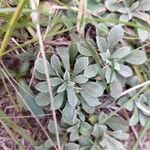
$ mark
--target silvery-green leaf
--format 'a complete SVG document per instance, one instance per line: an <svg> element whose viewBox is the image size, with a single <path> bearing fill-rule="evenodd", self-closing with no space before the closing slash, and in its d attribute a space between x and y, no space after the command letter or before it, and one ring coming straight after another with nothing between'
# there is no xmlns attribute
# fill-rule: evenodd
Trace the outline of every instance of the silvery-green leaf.
<svg viewBox="0 0 150 150"><path fill-rule="evenodd" d="M90 114L94 112L95 111L95 107L89 106L86 102L82 101L82 107L84 111Z"/></svg>
<svg viewBox="0 0 150 150"><path fill-rule="evenodd" d="M130 101L126 103L125 108L130 111L132 111L134 107L134 102L132 101Z"/></svg>
<svg viewBox="0 0 150 150"><path fill-rule="evenodd" d="M55 109L58 109L62 106L64 98L64 92L60 92L62 93L58 93L54 98L54 103Z"/></svg>
<svg viewBox="0 0 150 150"><path fill-rule="evenodd" d="M121 26L118 25L118 26L113 27L108 34L107 39L109 49L113 49L114 46L123 38L124 34L124 32Z"/></svg>
<svg viewBox="0 0 150 150"><path fill-rule="evenodd" d="M74 67L73 74L75 76L82 72L83 70L84 72L84 69L88 66L89 60L88 62L88 57L82 57L78 59L77 59Z"/></svg>
<svg viewBox="0 0 150 150"><path fill-rule="evenodd" d="M78 50L77 43L75 42L76 43L71 43L70 47L69 48L70 64L73 64L75 60L76 56L77 58Z"/></svg>
<svg viewBox="0 0 150 150"><path fill-rule="evenodd" d="M66 81L70 81L70 73L67 71L66 71L63 76L63 79Z"/></svg>
<svg viewBox="0 0 150 150"><path fill-rule="evenodd" d="M64 68L69 71L70 69L69 55L69 53L68 48L64 47L57 47L56 50L63 63Z"/></svg>
<svg viewBox="0 0 150 150"><path fill-rule="evenodd" d="M126 14L131 12L129 8L127 7L122 7L118 9L117 12L119 12L123 14Z"/></svg>
<svg viewBox="0 0 150 150"><path fill-rule="evenodd" d="M121 21L125 22L128 22L129 20L129 18L127 14L124 14L120 16L119 21L123 22Z"/></svg>
<svg viewBox="0 0 150 150"><path fill-rule="evenodd" d="M92 53L89 47L86 42L83 41L79 43L78 43L77 47L78 45L78 50L82 55L87 56L92 56ZM88 44L92 45L91 44L91 43L88 42Z"/></svg>
<svg viewBox="0 0 150 150"><path fill-rule="evenodd" d="M45 147L43 143L42 145L38 146L35 147L35 150L47 150L49 149L45 149Z"/></svg>
<svg viewBox="0 0 150 150"><path fill-rule="evenodd" d="M25 81L21 80L19 82L20 87L19 85L19 90L18 90L20 94L21 97L19 99L20 101L19 102L23 104L23 105L26 109L29 108L31 109L28 111L32 111L33 114L38 116L39 114L42 118L42 115L44 115L43 108L38 105L37 104L35 100L35 97L33 93L29 88L27 84L26 85Z"/></svg>
<svg viewBox="0 0 150 150"><path fill-rule="evenodd" d="M107 83L110 83L114 81L116 77L116 73L115 75L114 71L111 71L113 70L109 67L106 68L105 76Z"/></svg>
<svg viewBox="0 0 150 150"><path fill-rule="evenodd" d="M147 120L149 117L150 116L147 116L140 111L139 112L139 121L144 128L145 124L146 126Z"/></svg>
<svg viewBox="0 0 150 150"><path fill-rule="evenodd" d="M54 145L49 139L45 141L47 142L44 143L45 148L49 149L53 147ZM44 150L43 148L42 150Z"/></svg>
<svg viewBox="0 0 150 150"><path fill-rule="evenodd" d="M122 85L118 79L117 78L111 83L110 88L111 86L111 93L110 94L113 98L117 99L121 96L123 89Z"/></svg>
<svg viewBox="0 0 150 150"><path fill-rule="evenodd" d="M84 76L88 78L89 78L93 77L97 75L99 71L99 68L97 64L93 64L88 66L87 66L84 71Z"/></svg>
<svg viewBox="0 0 150 150"><path fill-rule="evenodd" d="M93 135L97 138L103 138L105 130L102 130L104 129L100 126L102 125L95 124L93 129L92 134Z"/></svg>
<svg viewBox="0 0 150 150"><path fill-rule="evenodd" d="M112 12L116 11L117 10L122 6L121 3L117 2L117 0L106 0L105 3L106 8Z"/></svg>
<svg viewBox="0 0 150 150"><path fill-rule="evenodd" d="M114 116L112 117L107 121L107 125L113 130L115 131L116 130L120 130L125 131L125 132L129 130L129 126L127 121L122 118L118 116L116 116L118 117Z"/></svg>
<svg viewBox="0 0 150 150"><path fill-rule="evenodd" d="M91 11L95 11L101 9L101 7L103 7L102 3L96 1L101 1L99 0L94 1L96 0L87 0L87 9L89 9Z"/></svg>
<svg viewBox="0 0 150 150"><path fill-rule="evenodd" d="M75 128L70 134L70 141L74 141L78 139L79 137L79 128Z"/></svg>
<svg viewBox="0 0 150 150"><path fill-rule="evenodd" d="M56 131L55 129L55 125L54 121L50 120L48 124L48 129L50 133L56 134L55 130Z"/></svg>
<svg viewBox="0 0 150 150"><path fill-rule="evenodd" d="M35 62L35 69L39 72L43 74L47 74L45 72L44 62L42 58L38 58ZM47 67L49 72L51 72L51 70L50 67L51 69L50 63L46 60Z"/></svg>
<svg viewBox="0 0 150 150"><path fill-rule="evenodd" d="M93 97L97 97L102 96L102 95L104 91L104 89L102 85L98 83L94 82L89 82L85 83L81 88L85 91L84 92Z"/></svg>
<svg viewBox="0 0 150 150"><path fill-rule="evenodd" d="M55 55L52 55L51 60L51 65L56 72L58 73L62 73L61 67L61 63L57 55L53 54Z"/></svg>
<svg viewBox="0 0 150 150"><path fill-rule="evenodd" d="M136 50L134 51L125 58L125 61L131 64L138 65L140 65L144 63L147 59L145 52L138 50Z"/></svg>
<svg viewBox="0 0 150 150"><path fill-rule="evenodd" d="M129 121L129 125L132 126L136 125L138 123L139 117L138 111L137 107L134 107L134 110L132 115Z"/></svg>
<svg viewBox="0 0 150 150"><path fill-rule="evenodd" d="M119 69L120 71L121 67L119 63L118 62L114 62L114 69L118 71Z"/></svg>
<svg viewBox="0 0 150 150"><path fill-rule="evenodd" d="M133 11L136 9L137 9L138 5L139 7L139 2L138 1L136 2L134 2L131 6L130 8L132 12Z"/></svg>
<svg viewBox="0 0 150 150"><path fill-rule="evenodd" d="M57 77L52 78L50 79L51 83L51 87L52 86L54 87L59 85L64 82L63 81L63 80Z"/></svg>
<svg viewBox="0 0 150 150"><path fill-rule="evenodd" d="M80 120L85 121L85 116L82 111L77 111L77 114L80 119Z"/></svg>
<svg viewBox="0 0 150 150"><path fill-rule="evenodd" d="M79 146L80 147L78 144L72 143L69 143L65 144L65 150L79 150Z"/></svg>
<svg viewBox="0 0 150 150"><path fill-rule="evenodd" d="M80 126L80 132L82 135L86 135L90 134L90 132L92 128L90 124L86 122L82 122Z"/></svg>
<svg viewBox="0 0 150 150"><path fill-rule="evenodd" d="M94 142L94 143L90 149L91 150L102 150L102 149L99 143L98 142Z"/></svg>
<svg viewBox="0 0 150 150"><path fill-rule="evenodd" d="M103 23L99 23L96 28L96 34L98 37L101 36L106 36L108 32L108 27Z"/></svg>
<svg viewBox="0 0 150 150"><path fill-rule="evenodd" d="M111 55L111 58L120 59L121 59L129 55L131 51L131 48L127 46L123 46L125 47L122 47L115 52Z"/></svg>
<svg viewBox="0 0 150 150"><path fill-rule="evenodd" d="M118 130L114 132L109 132L109 136L110 135L117 139L122 140L127 140L129 138L129 134L122 131L122 130Z"/></svg>
<svg viewBox="0 0 150 150"><path fill-rule="evenodd" d="M65 81L63 84L58 87L57 92L58 93L60 93L66 90L67 86L67 83Z"/></svg>
<svg viewBox="0 0 150 150"><path fill-rule="evenodd" d="M105 19L109 21L105 23L108 27L112 27L116 26L115 22L113 21L118 19L116 15L113 13L110 13L106 14L106 15Z"/></svg>
<svg viewBox="0 0 150 150"><path fill-rule="evenodd" d="M137 28L137 32L139 37L141 41L142 42L146 41L149 37L150 32L149 34L149 32L139 28ZM138 24L139 24L139 23L138 22Z"/></svg>
<svg viewBox="0 0 150 150"><path fill-rule="evenodd" d="M101 104L98 99L99 98L93 97L91 96L86 93L87 92L82 91L80 92L82 97L86 102L88 105L93 107L97 106Z"/></svg>
<svg viewBox="0 0 150 150"><path fill-rule="evenodd" d="M112 137L107 134L105 134L105 139L104 137L101 143L103 147L104 146L107 148L105 149L112 150L126 150L126 149L123 144L119 141Z"/></svg>
<svg viewBox="0 0 150 150"><path fill-rule="evenodd" d="M36 70L35 71L34 75L36 79L37 78L39 80L46 80L46 75L41 73Z"/></svg>
<svg viewBox="0 0 150 150"><path fill-rule="evenodd" d="M145 11L149 11L150 9L150 1L148 0L142 0L140 4L139 5L138 10Z"/></svg>
<svg viewBox="0 0 150 150"><path fill-rule="evenodd" d="M46 106L50 104L50 98L48 93L39 93L36 97L36 103L40 106Z"/></svg>
<svg viewBox="0 0 150 150"><path fill-rule="evenodd" d="M131 68L126 65L124 65L120 64L120 70L118 70L118 73L122 75L122 76L127 78L128 77L132 76L133 74L133 72Z"/></svg>
<svg viewBox="0 0 150 150"><path fill-rule="evenodd" d="M69 102L71 106L75 107L77 105L78 99L73 87L72 86L68 86L67 91L68 102Z"/></svg>
<svg viewBox="0 0 150 150"><path fill-rule="evenodd" d="M108 47L106 41L103 37L97 36L96 37L96 41L98 48L99 51L103 53L107 51Z"/></svg>
<svg viewBox="0 0 150 150"><path fill-rule="evenodd" d="M53 144L48 138L44 144L45 148L49 149L48 150L54 146L54 142ZM42 150L44 150L43 148Z"/></svg>
<svg viewBox="0 0 150 150"><path fill-rule="evenodd" d="M65 107L62 111L62 118L64 122L68 124L72 124L74 116L75 116L75 108L68 103L66 103Z"/></svg>
<svg viewBox="0 0 150 150"><path fill-rule="evenodd" d="M89 79L90 78L83 76L85 75L78 75L73 78L73 82L81 84L86 83Z"/></svg>
<svg viewBox="0 0 150 150"><path fill-rule="evenodd" d="M150 106L145 104L147 101L147 99L143 94L139 96L141 97L138 99L139 100L135 102L137 107L146 115L150 116Z"/></svg>
<svg viewBox="0 0 150 150"><path fill-rule="evenodd" d="M36 84L35 88L39 91L45 93L49 92L48 91L48 86L46 80L45 82L41 82L37 84Z"/></svg>

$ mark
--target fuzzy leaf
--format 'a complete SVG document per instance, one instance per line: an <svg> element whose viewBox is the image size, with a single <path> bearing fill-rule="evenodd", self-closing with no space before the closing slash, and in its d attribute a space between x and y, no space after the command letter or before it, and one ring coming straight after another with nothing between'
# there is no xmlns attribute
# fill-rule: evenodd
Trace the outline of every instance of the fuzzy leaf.
<svg viewBox="0 0 150 150"><path fill-rule="evenodd" d="M54 121L50 120L48 124L48 129L50 133L56 134L55 131L55 125Z"/></svg>
<svg viewBox="0 0 150 150"><path fill-rule="evenodd" d="M145 52L138 50L133 51L130 55L128 55L125 59L125 61L131 64L138 65L140 65L144 63L147 59Z"/></svg>
<svg viewBox="0 0 150 150"><path fill-rule="evenodd" d="M62 93L58 93L54 98L54 103L55 109L58 109L62 106L64 98L64 92L60 92Z"/></svg>
<svg viewBox="0 0 150 150"><path fill-rule="evenodd" d="M74 143L69 143L65 144L65 150L79 150L79 145Z"/></svg>
<svg viewBox="0 0 150 150"><path fill-rule="evenodd" d="M69 55L69 53L68 48L64 47L57 47L56 50L63 63L64 68L69 71L70 69Z"/></svg>
<svg viewBox="0 0 150 150"><path fill-rule="evenodd" d="M141 41L142 42L146 41L149 37L149 32L141 29L137 28L137 32L139 37ZM138 22L138 24L139 24L139 23Z"/></svg>
<svg viewBox="0 0 150 150"><path fill-rule="evenodd" d="M99 23L97 26L96 30L96 34L98 37L101 36L106 36L108 32L108 27L103 23Z"/></svg>
<svg viewBox="0 0 150 150"><path fill-rule="evenodd" d="M95 97L90 96L90 95L83 91L79 92L81 93L82 98L86 101L88 105L93 107L97 106L101 104L97 98Z"/></svg>
<svg viewBox="0 0 150 150"><path fill-rule="evenodd" d="M105 77L107 81L107 83L110 83L114 81L116 77L116 73L115 75L114 71L112 71L110 67L108 67L106 68Z"/></svg>
<svg viewBox="0 0 150 150"><path fill-rule="evenodd" d="M44 93L48 93L48 86L46 80L45 82L41 82L37 84L36 84L35 88L39 91Z"/></svg>
<svg viewBox="0 0 150 150"><path fill-rule="evenodd" d="M118 73L122 75L122 76L127 78L128 77L132 76L133 74L133 72L131 68L126 65L124 65L120 64L120 70L118 70Z"/></svg>
<svg viewBox="0 0 150 150"><path fill-rule="evenodd" d="M97 36L96 37L96 41L98 48L99 51L103 53L106 52L107 52L108 47L106 41L103 37Z"/></svg>
<svg viewBox="0 0 150 150"><path fill-rule="evenodd" d="M73 82L77 83L82 84L87 82L89 78L87 77L84 76L86 75L80 75L76 76L74 79L73 77Z"/></svg>
<svg viewBox="0 0 150 150"><path fill-rule="evenodd" d="M142 0L142 1L139 5L138 10L145 11L149 11L150 9L150 1L148 0Z"/></svg>
<svg viewBox="0 0 150 150"><path fill-rule="evenodd" d="M50 104L50 98L48 93L39 93L36 97L36 103L40 106L46 106Z"/></svg>
<svg viewBox="0 0 150 150"><path fill-rule="evenodd" d="M75 107L77 105L78 99L75 92L73 87L69 86L67 89L67 93L68 101L69 102L71 106Z"/></svg>
<svg viewBox="0 0 150 150"><path fill-rule="evenodd" d="M58 87L57 92L58 93L60 93L66 90L67 86L67 83L65 82L60 86Z"/></svg>
<svg viewBox="0 0 150 150"><path fill-rule="evenodd" d="M137 124L139 119L138 114L138 109L135 107L132 115L129 121L129 125L132 126L136 125Z"/></svg>
<svg viewBox="0 0 150 150"><path fill-rule="evenodd" d="M66 81L70 81L70 73L67 71L66 71L63 76L63 79Z"/></svg>
<svg viewBox="0 0 150 150"><path fill-rule="evenodd" d="M124 32L121 26L118 25L118 26L113 27L108 34L107 39L109 49L113 49L114 46L123 38L124 34Z"/></svg>
<svg viewBox="0 0 150 150"><path fill-rule="evenodd" d="M93 64L88 66L87 66L84 71L84 76L88 78L89 78L93 77L97 75L99 71L99 68L97 64Z"/></svg>
<svg viewBox="0 0 150 150"><path fill-rule="evenodd" d="M122 5L118 2L115 0L106 0L105 3L106 8L112 12L113 12L119 9Z"/></svg>
<svg viewBox="0 0 150 150"><path fill-rule="evenodd" d="M93 97L97 97L102 96L102 95L104 91L104 89L102 85L98 83L94 82L88 82L81 87L84 91L84 92Z"/></svg>
<svg viewBox="0 0 150 150"><path fill-rule="evenodd" d="M91 126L90 124L86 122L82 122L80 128L80 133L83 135L89 135L90 134Z"/></svg>
<svg viewBox="0 0 150 150"><path fill-rule="evenodd" d="M74 77L75 76L82 72L83 70L84 72L84 70L88 65L89 62L87 57L82 57L77 60L76 61L73 72Z"/></svg>
<svg viewBox="0 0 150 150"><path fill-rule="evenodd" d="M63 80L57 77L52 78L50 79L51 83L51 87L52 86L54 87L59 85L64 82L63 81Z"/></svg>
<svg viewBox="0 0 150 150"><path fill-rule="evenodd" d="M82 100L82 106L83 110L89 114L94 113L95 109L95 107L90 106L85 102Z"/></svg>
<svg viewBox="0 0 150 150"><path fill-rule="evenodd" d="M129 138L129 134L122 131L122 130L118 130L114 132L109 132L109 136L110 135L117 139L122 140L127 140Z"/></svg>
<svg viewBox="0 0 150 150"><path fill-rule="evenodd" d="M120 59L124 58L125 57L130 54L131 50L131 48L127 46L123 46L125 47L122 47L115 52L111 55L111 58Z"/></svg>
<svg viewBox="0 0 150 150"><path fill-rule="evenodd" d="M111 83L110 87L111 85L111 93L110 93L113 98L118 99L121 95L123 89L122 85L118 79L117 78Z"/></svg>

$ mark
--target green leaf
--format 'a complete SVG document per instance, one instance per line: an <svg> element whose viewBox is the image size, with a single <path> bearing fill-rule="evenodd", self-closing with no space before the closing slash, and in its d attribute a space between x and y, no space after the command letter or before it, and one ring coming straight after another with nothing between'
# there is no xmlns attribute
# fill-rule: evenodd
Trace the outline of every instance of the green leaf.
<svg viewBox="0 0 150 150"><path fill-rule="evenodd" d="M85 91L84 92L93 97L97 97L102 96L102 95L104 91L104 89L102 85L98 83L94 82L89 82L85 83L81 88Z"/></svg>
<svg viewBox="0 0 150 150"><path fill-rule="evenodd" d="M87 77L84 76L86 75L80 75L76 76L74 79L73 77L73 82L81 84L85 83L90 79Z"/></svg>
<svg viewBox="0 0 150 150"><path fill-rule="evenodd" d="M147 116L141 112L139 110L139 121L144 128L145 124L146 126L147 120L149 117L150 116Z"/></svg>
<svg viewBox="0 0 150 150"><path fill-rule="evenodd" d="M130 55L128 55L125 59L125 61L131 64L138 65L140 65L144 63L147 59L145 52L138 50L133 51Z"/></svg>
<svg viewBox="0 0 150 150"><path fill-rule="evenodd" d="M133 72L131 68L126 65L124 65L120 64L120 70L118 70L118 73L122 75L122 76L127 78L128 77L132 76L133 74Z"/></svg>
<svg viewBox="0 0 150 150"><path fill-rule="evenodd" d="M108 34L107 39L109 49L113 49L116 44L123 38L124 34L124 32L121 26L118 25L118 26L113 27Z"/></svg>
<svg viewBox="0 0 150 150"><path fill-rule="evenodd" d="M80 92L82 97L86 102L88 105L93 107L97 106L101 104L97 98L95 97L90 96L90 95L83 91Z"/></svg>
<svg viewBox="0 0 150 150"><path fill-rule="evenodd" d="M66 71L63 76L63 79L66 81L70 81L70 73L67 71Z"/></svg>
<svg viewBox="0 0 150 150"><path fill-rule="evenodd" d="M35 88L39 91L44 93L48 93L48 86L46 80L45 82L41 82L37 84L36 84Z"/></svg>
<svg viewBox="0 0 150 150"><path fill-rule="evenodd" d="M117 99L121 96L123 89L121 82L116 78L111 84L110 87L111 87L111 91L110 95L114 98Z"/></svg>
<svg viewBox="0 0 150 150"><path fill-rule="evenodd" d="M145 11L149 11L150 9L150 1L148 0L142 0L140 4L139 5L138 10Z"/></svg>
<svg viewBox="0 0 150 150"><path fill-rule="evenodd" d="M107 67L106 69L105 76L107 83L110 83L114 81L116 77L116 73L115 75L114 71L112 71L110 67Z"/></svg>
<svg viewBox="0 0 150 150"><path fill-rule="evenodd" d="M82 72L83 70L84 72L84 69L88 66L89 60L88 62L88 57L82 57L78 59L77 59L74 67L73 74L75 76Z"/></svg>
<svg viewBox="0 0 150 150"><path fill-rule="evenodd" d="M40 115L44 115L44 113L42 107L38 106L35 100L35 95L34 97L33 93L29 88L26 83L22 80L21 81L20 79L19 84L21 87L19 87L19 92L22 97L24 100L24 101L21 99L19 100L22 100L23 104L24 102L25 101L28 106L31 110L33 114L38 116L38 115L42 116ZM25 107L27 108L26 104Z"/></svg>
<svg viewBox="0 0 150 150"><path fill-rule="evenodd" d="M81 134L87 136L85 135L89 135L92 128L90 124L86 122L82 122L80 126L80 132Z"/></svg>
<svg viewBox="0 0 150 150"><path fill-rule="evenodd" d="M48 124L48 129L50 133L55 134L56 134L55 129L55 125L54 121L50 120Z"/></svg>
<svg viewBox="0 0 150 150"><path fill-rule="evenodd" d="M78 140L79 136L79 129L76 125L75 128L71 131L70 136L70 141L73 141Z"/></svg>
<svg viewBox="0 0 150 150"><path fill-rule="evenodd" d="M75 116L75 108L68 103L66 103L65 107L62 111L62 118L64 122L68 124L72 124L74 116Z"/></svg>
<svg viewBox="0 0 150 150"><path fill-rule="evenodd" d="M102 126L101 125L95 124L92 132L93 133L91 134L97 138L103 138L105 130L104 132L104 130Z"/></svg>
<svg viewBox="0 0 150 150"><path fill-rule="evenodd" d="M49 149L48 150L54 146L54 145L49 139L45 141L47 142L44 143L45 148ZM43 150L43 149L42 148L42 150Z"/></svg>
<svg viewBox="0 0 150 150"><path fill-rule="evenodd" d="M51 60L51 65L56 72L62 74L61 65L61 63L57 55L53 54L55 55L52 55Z"/></svg>
<svg viewBox="0 0 150 150"><path fill-rule="evenodd" d="M122 6L121 3L117 2L117 0L106 0L105 3L106 8L112 12L116 11Z"/></svg>
<svg viewBox="0 0 150 150"><path fill-rule="evenodd" d="M109 127L113 130L115 131L116 130L121 130L127 132L129 129L128 122L122 118L118 116L116 116L118 117L114 116L112 117L106 122Z"/></svg>
<svg viewBox="0 0 150 150"><path fill-rule="evenodd" d="M122 140L128 140L129 136L129 134L122 131L122 130L118 130L114 132L109 132L109 136L110 135L117 139Z"/></svg>
<svg viewBox="0 0 150 150"><path fill-rule="evenodd" d="M122 47L115 52L111 55L111 58L120 59L121 59L129 55L131 51L131 48L127 46L123 46L125 47Z"/></svg>
<svg viewBox="0 0 150 150"><path fill-rule="evenodd" d="M55 109L58 109L62 106L64 98L64 92L60 92L62 93L58 93L54 98L54 103Z"/></svg>
<svg viewBox="0 0 150 150"><path fill-rule="evenodd" d="M50 104L50 98L48 93L39 93L38 95L37 93L36 99L36 103L40 106L46 106Z"/></svg>
<svg viewBox="0 0 150 150"><path fill-rule="evenodd" d="M82 107L85 112L89 114L90 114L94 113L95 109L95 107L90 106L85 102L82 100Z"/></svg>
<svg viewBox="0 0 150 150"><path fill-rule="evenodd" d="M96 37L96 41L98 48L99 51L103 53L106 52L107 52L108 47L106 41L103 37L97 36Z"/></svg>
<svg viewBox="0 0 150 150"><path fill-rule="evenodd" d="M69 71L70 69L69 55L69 53L68 48L64 47L57 47L56 50L63 63L64 68Z"/></svg>
<svg viewBox="0 0 150 150"><path fill-rule="evenodd" d="M45 72L44 62L42 58L38 58L35 62L35 69L39 72L43 74L47 74ZM52 70L53 69L49 69L51 68L50 63L46 60L47 65L48 69L48 71L54 73Z"/></svg>
<svg viewBox="0 0 150 150"><path fill-rule="evenodd" d="M99 68L97 64L93 64L88 66L87 66L84 71L84 76L88 78L89 78L93 77L97 75L99 71Z"/></svg>
<svg viewBox="0 0 150 150"><path fill-rule="evenodd" d="M103 23L99 23L96 28L96 34L98 37L103 36L103 37L107 35L108 31L108 27Z"/></svg>
<svg viewBox="0 0 150 150"><path fill-rule="evenodd" d="M78 43L77 42L78 50L82 55L87 56L92 56L92 53L89 47L86 42L82 41ZM88 44L92 46L92 45L89 41Z"/></svg>
<svg viewBox="0 0 150 150"><path fill-rule="evenodd" d="M71 106L75 107L77 105L78 99L75 92L73 87L72 86L68 86L67 91L68 102L69 102Z"/></svg>
<svg viewBox="0 0 150 150"><path fill-rule="evenodd" d="M67 83L65 82L60 86L58 87L57 92L58 93L60 93L66 90L67 86Z"/></svg>
<svg viewBox="0 0 150 150"><path fill-rule="evenodd" d="M55 78L50 78L52 88L53 87L57 86L63 83L63 80L57 77L53 77Z"/></svg>
<svg viewBox="0 0 150 150"><path fill-rule="evenodd" d="M91 0L87 0L87 8L92 11L95 11L100 9L102 9L100 8L104 6L100 3L95 2L97 1Z"/></svg>
<svg viewBox="0 0 150 150"><path fill-rule="evenodd" d="M74 143L69 143L65 144L65 150L79 150L79 145Z"/></svg>
<svg viewBox="0 0 150 150"><path fill-rule="evenodd" d="M136 125L138 123L139 117L138 111L137 107L134 107L134 110L132 115L129 121L129 125L132 126Z"/></svg>

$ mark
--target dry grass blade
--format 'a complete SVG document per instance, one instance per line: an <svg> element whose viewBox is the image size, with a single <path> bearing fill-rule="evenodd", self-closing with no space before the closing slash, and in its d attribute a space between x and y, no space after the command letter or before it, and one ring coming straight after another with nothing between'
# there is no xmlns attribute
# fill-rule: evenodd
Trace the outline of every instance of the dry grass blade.
<svg viewBox="0 0 150 150"><path fill-rule="evenodd" d="M77 31L80 32L80 28L82 19L84 12L84 8L85 0L80 0L79 5L78 13L77 20Z"/></svg>
<svg viewBox="0 0 150 150"><path fill-rule="evenodd" d="M56 135L58 150L61 150L61 148L59 136L58 126L56 114L55 109L53 97L51 86L51 81L50 81L48 69L46 61L46 57L44 49L43 40L42 42L42 37L40 29L40 26L38 22L39 22L39 17L38 13L34 13L34 16L32 18L33 20L36 24L37 35L39 40L40 49L43 59L44 65L46 76L47 83L48 87L49 94L51 102L51 107L54 121L55 127ZM31 6L33 10L37 10L37 6L35 0L31 0Z"/></svg>

